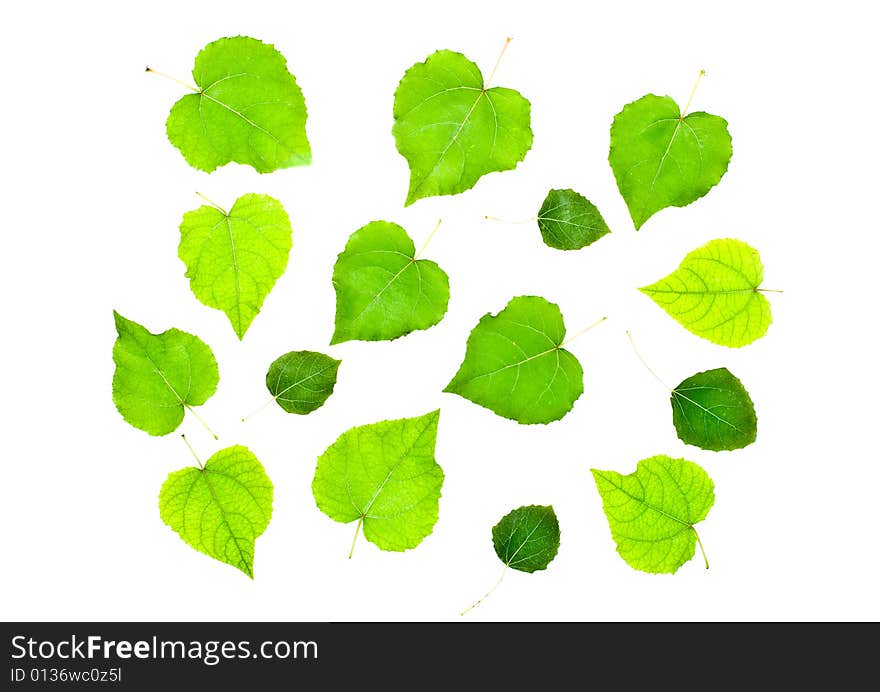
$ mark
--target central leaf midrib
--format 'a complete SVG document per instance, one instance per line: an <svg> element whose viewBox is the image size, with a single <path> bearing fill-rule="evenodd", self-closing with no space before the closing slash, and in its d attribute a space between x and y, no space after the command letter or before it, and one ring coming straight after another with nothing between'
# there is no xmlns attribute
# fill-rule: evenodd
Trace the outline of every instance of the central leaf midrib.
<svg viewBox="0 0 880 692"><path fill-rule="evenodd" d="M640 213L640 217L644 217L645 211L648 207L649 201L654 192L654 188L663 166L668 156L675 138L684 119L684 117L680 115L677 121L667 146L660 158L658 166L651 183L648 194L643 205Z"/></svg>
<svg viewBox="0 0 880 692"><path fill-rule="evenodd" d="M273 395L276 400L288 391L313 378L317 377L325 372L332 367L332 363L319 370L311 373L307 376L290 385L279 392ZM281 375L276 381L276 386L280 383Z"/></svg>
<svg viewBox="0 0 880 692"><path fill-rule="evenodd" d="M441 152L435 163L430 170L413 190L414 192L420 189L437 168L447 152L455 142L462 132L467 122L471 116L480 100L489 90L483 87L466 114L455 133Z"/></svg>
<svg viewBox="0 0 880 692"><path fill-rule="evenodd" d="M467 380L469 382L484 377L490 377L513 367L518 367L533 360L552 353L562 351L561 345L557 345L542 352L529 356L522 360L517 362L508 364L502 367L492 371L475 375Z"/></svg>
<svg viewBox="0 0 880 692"><path fill-rule="evenodd" d="M521 543L514 553L507 560L505 564L509 566L513 563L514 559L519 552L531 538L544 521L544 515L540 515L538 522Z"/></svg>
<svg viewBox="0 0 880 692"><path fill-rule="evenodd" d="M283 146L279 139L269 131L259 125L231 106L207 93L203 89L197 94L201 97L204 97L226 109L241 119L252 127L263 133L274 141L278 146Z"/></svg>
<svg viewBox="0 0 880 692"><path fill-rule="evenodd" d="M609 478L603 474L603 479L610 483L614 487L628 497L661 515L666 517L682 525L692 529L694 528L693 524L677 517L656 506L642 498L639 498L633 495L621 486L616 484Z"/></svg>
<svg viewBox="0 0 880 692"><path fill-rule="evenodd" d="M407 262L402 266L373 298L366 304L356 316L352 318L352 322L355 322L361 319L366 312L373 306L384 293L409 267L414 265L421 260L417 260L413 257L409 257Z"/></svg>
<svg viewBox="0 0 880 692"><path fill-rule="evenodd" d="M209 479L207 466L196 469L204 480L208 488L214 502L217 505L220 512L222 522L226 527L229 533L232 538L239 555L240 562L246 566L248 570L248 575L252 577L252 565L249 565L240 545L238 538L235 534L227 518L225 510L216 493L214 488Z"/></svg>
<svg viewBox="0 0 880 692"><path fill-rule="evenodd" d="M394 473L407 457L431 425L429 421L408 448L406 448L399 458L387 473L385 477L374 492L373 496L364 507L361 511L355 504L354 507L362 518L366 518L373 505Z"/></svg>
<svg viewBox="0 0 880 692"><path fill-rule="evenodd" d="M165 375L161 367L155 361L147 348L143 346L135 339L135 341L142 350L144 355L153 367L155 373L159 375L164 383L176 398L181 406L188 406L187 402L183 399Z"/></svg>
<svg viewBox="0 0 880 692"><path fill-rule="evenodd" d="M236 246L231 221L231 211L230 214L224 214L225 218L231 251L233 271L235 294L236 299L235 303L237 319L237 333L241 330L242 326L241 303L241 295L239 275L239 270L237 262Z"/></svg>
<svg viewBox="0 0 880 692"><path fill-rule="evenodd" d="M698 402L690 398L683 394L681 394L679 390L672 390L673 395L690 402L709 415L726 424L738 432L744 434L737 426L708 409ZM682 414L687 418L682 408Z"/></svg>

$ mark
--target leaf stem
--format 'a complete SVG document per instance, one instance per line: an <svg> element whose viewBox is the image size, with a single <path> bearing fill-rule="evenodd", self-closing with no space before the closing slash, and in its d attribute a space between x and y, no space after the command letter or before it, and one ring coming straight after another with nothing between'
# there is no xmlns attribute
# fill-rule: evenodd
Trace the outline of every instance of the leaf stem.
<svg viewBox="0 0 880 692"><path fill-rule="evenodd" d="M709 564L705 550L701 541L699 535L696 530L692 525L691 527L694 532L697 542L699 546L704 559L705 568L708 570L709 568Z"/></svg>
<svg viewBox="0 0 880 692"><path fill-rule="evenodd" d="M351 559L353 555L354 548L364 519L363 513L359 518L356 527L355 533L352 542L351 547L348 558Z"/></svg>
<svg viewBox="0 0 880 692"><path fill-rule="evenodd" d="M181 434L181 437L189 449L192 455L195 459L198 464L200 469L204 470L204 466L200 459L196 453L193 447L186 437L185 434Z"/></svg>
<svg viewBox="0 0 880 692"><path fill-rule="evenodd" d="M661 385L671 393L673 391L647 363L640 353L635 344L631 334L627 329L626 334L631 346L635 354L642 364Z"/></svg>
<svg viewBox="0 0 880 692"><path fill-rule="evenodd" d="M433 238L442 223L442 219L439 219L433 229L428 236L424 242L419 250L414 254L412 261L415 262L424 251Z"/></svg>
<svg viewBox="0 0 880 692"><path fill-rule="evenodd" d="M242 417L241 422L243 423L264 410L274 401L276 401L278 397L276 396L271 396L265 403L261 405L246 416Z"/></svg>
<svg viewBox="0 0 880 692"><path fill-rule="evenodd" d="M218 435L213 431L202 417L188 404L184 403L185 408L190 412L213 437L216 441L219 439Z"/></svg>
<svg viewBox="0 0 880 692"><path fill-rule="evenodd" d="M531 223L537 221L539 217L533 217L528 219L518 220L513 220L505 219L489 215L485 215L484 219L503 223L512 224L522 224Z"/></svg>
<svg viewBox="0 0 880 692"><path fill-rule="evenodd" d="M606 320L607 320L607 316L603 316L603 317L591 324L572 335L556 348L560 349L566 346L584 334L600 324Z"/></svg>
<svg viewBox="0 0 880 692"><path fill-rule="evenodd" d="M196 195L215 208L219 211L225 216L229 216L226 210L203 194L197 191L196 190Z"/></svg>
<svg viewBox="0 0 880 692"><path fill-rule="evenodd" d="M511 37L507 37L505 41L504 45L492 70L489 77L484 84L483 92L489 89L500 63L512 39Z"/></svg>
<svg viewBox="0 0 880 692"><path fill-rule="evenodd" d="M693 99L698 87L702 79L706 74L705 70L701 69L696 80L689 97L684 109L681 114L679 120L683 120L687 114L691 105Z"/></svg>
<svg viewBox="0 0 880 692"><path fill-rule="evenodd" d="M460 612L460 616L464 616L471 610L478 606L496 590L501 583L507 571L508 567L506 564L498 580L490 590L475 602Z"/></svg>
<svg viewBox="0 0 880 692"><path fill-rule="evenodd" d="M757 291L762 292L783 293L784 291L781 289L776 289L758 288Z"/></svg>
<svg viewBox="0 0 880 692"><path fill-rule="evenodd" d="M176 83L196 93L202 93L202 90L187 82L178 79L172 76L154 69L148 66L147 66L145 72L152 73L167 79Z"/></svg>

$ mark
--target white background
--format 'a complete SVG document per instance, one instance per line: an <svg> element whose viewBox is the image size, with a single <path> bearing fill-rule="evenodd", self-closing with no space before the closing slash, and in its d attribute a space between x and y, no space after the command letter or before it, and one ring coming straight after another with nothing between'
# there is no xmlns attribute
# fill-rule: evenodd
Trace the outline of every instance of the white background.
<svg viewBox="0 0 880 692"><path fill-rule="evenodd" d="M554 505L562 528L561 551L545 573L509 573L496 593L466 617L472 620L877 620L878 553L877 193L876 25L865 3L836 2L828 13L809 3L518 3L439 0L433 3L153 2L145 3L16 3L6 8L2 42L3 95L2 430L0 616L4 619L314 620L451 619L494 584L502 568L491 547L490 527L511 508L532 503ZM204 459L222 446L245 443L260 457L275 485L275 515L256 546L255 581L189 548L158 518L157 493L167 474L193 462L178 433L155 439L125 424L111 401L113 308L157 333L174 325L201 336L213 349L220 365L220 389L200 411L222 437L215 443L189 414L181 427ZM507 35L514 37L494 82L520 90L532 103L533 148L515 171L488 175L464 195L423 200L403 209L409 172L391 137L393 92L405 69L440 47L462 51L488 74ZM196 52L213 39L240 33L272 42L285 56L307 99L314 165L263 175L233 163L209 175L190 168L165 138L164 119L183 89L144 70L146 64L188 80ZM335 523L318 511L309 490L317 456L350 426L425 413L442 408L436 456L446 474L438 524L417 550L385 553L360 538L352 560L346 559L354 526ZM607 314L609 320L570 346L584 366L586 391L567 417L547 426L521 426L442 390L461 362L467 335L480 316L525 293L558 302L571 333ZM607 162L610 121L624 104L652 91L685 101L699 69L707 71L692 108L726 116L733 136L734 158L720 185L690 207L661 211L636 234ZM425 254L449 272L452 294L448 314L437 327L392 342L328 344L333 328L332 265L350 233L373 219L401 222L419 246L439 217L444 222ZM242 343L224 316L193 298L177 255L180 217L200 204L196 190L227 207L243 192L267 192L283 202L295 226L292 260ZM712 569L696 558L671 577L632 571L616 553L589 468L633 471L638 460L661 452L703 464L716 483L716 504L699 529ZM716 346L687 332L636 289L672 271L687 252L717 237L738 237L758 248L765 265L774 322L764 339L739 350ZM675 437L667 393L637 361L624 335L628 328L653 368L671 385L702 369L726 366L744 381L759 411L759 440L743 451L716 453L685 446ZM275 356L298 348L320 350L343 360L335 393L318 412L299 418L272 407L243 425L238 419L265 401L264 373ZM582 251L563 253L543 246L536 225L485 222L485 214L523 220L535 215L549 187L574 187L598 205L614 233Z"/></svg>

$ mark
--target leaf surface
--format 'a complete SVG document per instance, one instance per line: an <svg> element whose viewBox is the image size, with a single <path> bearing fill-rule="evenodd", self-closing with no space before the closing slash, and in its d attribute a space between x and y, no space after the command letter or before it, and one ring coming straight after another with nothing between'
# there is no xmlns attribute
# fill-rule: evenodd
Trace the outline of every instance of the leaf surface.
<svg viewBox="0 0 880 692"><path fill-rule="evenodd" d="M353 340L377 341L395 339L416 330L426 329L438 323L446 313L449 297L449 280L445 272L433 261L415 258L415 246L405 230L397 224L385 221L373 221L352 234L334 266L333 283L336 293L335 331L330 344Z"/></svg>
<svg viewBox="0 0 880 692"><path fill-rule="evenodd" d="M757 419L753 403L742 382L724 367L698 373L686 379L673 390L670 397L673 415L673 422L679 438L687 444L714 451L740 449L754 442L757 435Z"/></svg>
<svg viewBox="0 0 880 692"><path fill-rule="evenodd" d="M278 405L287 412L303 415L311 412L322 406L333 392L337 377L338 368L341 362L322 353L310 351L291 351L281 356L271 364L266 376L266 385Z"/></svg>
<svg viewBox="0 0 880 692"><path fill-rule="evenodd" d="M444 477L442 469L435 461L434 454L440 410L417 417L384 421L352 428L344 433L319 457L312 485L312 491L319 509L332 519L341 523L359 522L365 538L383 550L400 551L416 547L431 532L438 518L439 499Z"/></svg>
<svg viewBox="0 0 880 692"><path fill-rule="evenodd" d="M532 146L529 102L515 90L499 87L485 88L482 74L477 66L460 53L447 50L439 50L406 71L395 93L393 134L398 151L408 162L411 176L406 206L424 197L458 194L471 188L486 173L514 169Z"/></svg>
<svg viewBox="0 0 880 692"><path fill-rule="evenodd" d="M311 163L311 152L305 129L307 114L304 98L295 78L287 69L286 59L273 46L249 37L237 36L217 40L209 44L197 55L192 74L199 91L184 96L174 104L165 123L168 139L194 168L209 172L230 162L249 165L261 173Z"/></svg>
<svg viewBox="0 0 880 692"><path fill-rule="evenodd" d="M119 412L128 423L153 435L165 435L177 429L183 419L186 408L203 404L215 393L219 378L217 363L210 348L196 336L176 329L170 329L159 334L152 334L143 327L113 311L118 336L113 346L113 359L116 366L112 382L113 400Z"/></svg>
<svg viewBox="0 0 880 692"><path fill-rule="evenodd" d="M286 268L292 243L292 230L288 216L280 203L267 195L247 194L237 199L229 213L216 207L205 205L184 215L180 230L179 257L185 264L192 291L203 304L224 311L237 335L241 339L260 310L266 297Z"/></svg>
<svg viewBox="0 0 880 692"><path fill-rule="evenodd" d="M482 317L468 338L465 357L458 371L444 391L457 394L491 410L497 414L524 424L547 423L560 419L569 411L583 391L583 371L576 357L561 347L566 331L559 307L539 296L514 297L498 315L488 314Z"/></svg>
<svg viewBox="0 0 880 692"><path fill-rule="evenodd" d="M163 521L193 548L215 559L233 566L253 579L254 548L255 540L267 529L273 510L273 486L262 465L250 450L243 446L233 446L219 451L210 457L203 468L190 467L171 473L161 488L159 499L160 514Z"/></svg>
<svg viewBox="0 0 880 692"><path fill-rule="evenodd" d="M568 189L551 189L542 205L537 217L537 222L545 244L550 247L562 250L576 250L591 244L611 231L608 227L597 208L587 199L575 191Z"/></svg>
<svg viewBox="0 0 880 692"><path fill-rule="evenodd" d="M492 529L493 545L500 560L507 566L520 571L529 572L546 569L557 553L560 541L560 532L557 518L552 506L541 506L531 505L515 509L503 517Z"/></svg>
<svg viewBox="0 0 880 692"><path fill-rule="evenodd" d="M727 170L732 154L732 143L725 119L705 112L693 112L682 117L679 107L671 97L649 94L623 107L612 122L609 162L636 228L640 228L655 212L671 206L686 206L704 195L717 184Z"/></svg>
<svg viewBox="0 0 880 692"><path fill-rule="evenodd" d="M739 347L752 343L765 334L772 320L769 302L760 292L759 287L763 280L763 267L757 251L743 241L732 239L716 239L688 253L676 270L656 283L639 289L653 300L685 328L697 335L722 346Z"/></svg>
<svg viewBox="0 0 880 692"><path fill-rule="evenodd" d="M693 462L661 455L640 460L634 473L625 476L616 472L591 469L597 487L618 553L634 569L651 573L673 573L693 557L698 539L694 525L705 519L715 500L713 482L702 468Z"/></svg>

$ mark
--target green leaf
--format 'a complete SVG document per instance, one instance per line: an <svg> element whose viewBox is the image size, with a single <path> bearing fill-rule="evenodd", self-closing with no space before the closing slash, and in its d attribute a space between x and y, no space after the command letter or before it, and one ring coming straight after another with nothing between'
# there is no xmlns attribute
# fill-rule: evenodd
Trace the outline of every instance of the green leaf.
<svg viewBox="0 0 880 692"><path fill-rule="evenodd" d="M341 362L321 353L310 351L291 351L281 356L272 363L266 375L266 385L278 405L288 413L307 414L322 406L327 399L333 392L337 377L337 371Z"/></svg>
<svg viewBox="0 0 880 692"><path fill-rule="evenodd" d="M703 112L690 113L683 117L673 98L649 94L623 107L612 122L609 158L620 192L626 203L637 230L656 212L670 206L685 206L705 195L721 178L727 170L732 154L732 145L725 118Z"/></svg>
<svg viewBox="0 0 880 692"><path fill-rule="evenodd" d="M293 75L288 72L286 60L273 46L245 36L220 39L209 44L197 55L192 74L198 89L176 101L166 122L167 137L192 167L209 172L230 162L249 165L261 173L311 163L311 152L305 129L307 115L305 101Z"/></svg>
<svg viewBox="0 0 880 692"><path fill-rule="evenodd" d="M318 508L332 519L341 523L358 522L355 534L362 525L364 537L383 550L400 551L416 547L431 532L438 518L439 500L444 474L434 457L439 409L419 417L385 421L351 428L340 436L318 459L312 489Z"/></svg>
<svg viewBox="0 0 880 692"><path fill-rule="evenodd" d="M546 569L556 555L560 544L560 532L557 518L552 506L543 506L531 505L515 509L503 517L492 529L493 546L500 560L508 567L528 573Z"/></svg>
<svg viewBox="0 0 880 692"><path fill-rule="evenodd" d="M489 172L514 169L532 146L529 102L516 91L506 88L485 86L479 68L462 54L441 49L408 69L395 92L393 133L398 151L407 159L411 174L406 206L424 197L457 194L472 188L481 177Z"/></svg>
<svg viewBox="0 0 880 692"><path fill-rule="evenodd" d="M215 392L219 378L217 363L210 348L196 336L176 329L170 329L159 334L152 334L142 326L123 317L114 310L114 319L118 335L113 348L113 359L116 366L112 386L114 403L125 420L133 426L154 435L165 435L175 430L183 420L185 409L205 403Z"/></svg>
<svg viewBox="0 0 880 692"><path fill-rule="evenodd" d="M333 281L337 299L335 329L331 344L352 340L389 340L436 325L445 315L449 298L449 283L447 274L434 262L415 258L415 246L405 230L397 224L385 221L373 221L352 234L334 266Z"/></svg>
<svg viewBox="0 0 880 692"><path fill-rule="evenodd" d="M673 422L680 439L687 444L714 451L741 449L755 441L757 433L757 419L751 398L739 379L724 367L698 373L686 379L671 392Z"/></svg>
<svg viewBox="0 0 880 692"><path fill-rule="evenodd" d="M765 334L772 320L769 303L759 288L763 280L763 268L757 251L742 241L733 239L716 239L689 253L674 272L653 284L639 289L651 298L685 328L697 335L722 346L741 347L751 343Z"/></svg>
<svg viewBox="0 0 880 692"><path fill-rule="evenodd" d="M597 487L618 553L634 569L652 573L673 573L693 557L699 538L694 526L706 517L715 500L713 482L702 468L693 462L661 455L639 461L634 473L625 476L613 471L591 470Z"/></svg>
<svg viewBox="0 0 880 692"><path fill-rule="evenodd" d="M465 357L458 371L444 391L457 394L491 410L497 414L524 424L547 423L560 419L569 411L583 391L583 371L576 357L561 347L566 332L561 312L556 304L535 296L514 297L498 315L485 314L468 337Z"/></svg>
<svg viewBox="0 0 880 692"><path fill-rule="evenodd" d="M192 291L203 304L226 313L237 336L241 339L260 310L264 300L286 268L292 243L292 231L289 219L280 202L266 195L247 194L237 199L229 213L218 207L204 205L184 215L180 228L181 236L178 253L187 268L185 276L189 278Z"/></svg>
<svg viewBox="0 0 880 692"><path fill-rule="evenodd" d="M254 543L266 529L272 516L273 486L260 462L249 449L243 446L233 446L219 451L209 458L203 468L191 467L171 473L162 486L159 497L159 507L162 520L193 548L215 559L233 566L253 579Z"/></svg>
<svg viewBox="0 0 880 692"><path fill-rule="evenodd" d="M545 244L553 248L564 250L576 250L589 245L610 232L610 231L599 211L590 201L575 191L568 189L559 190L551 188L538 214L537 222Z"/></svg>

